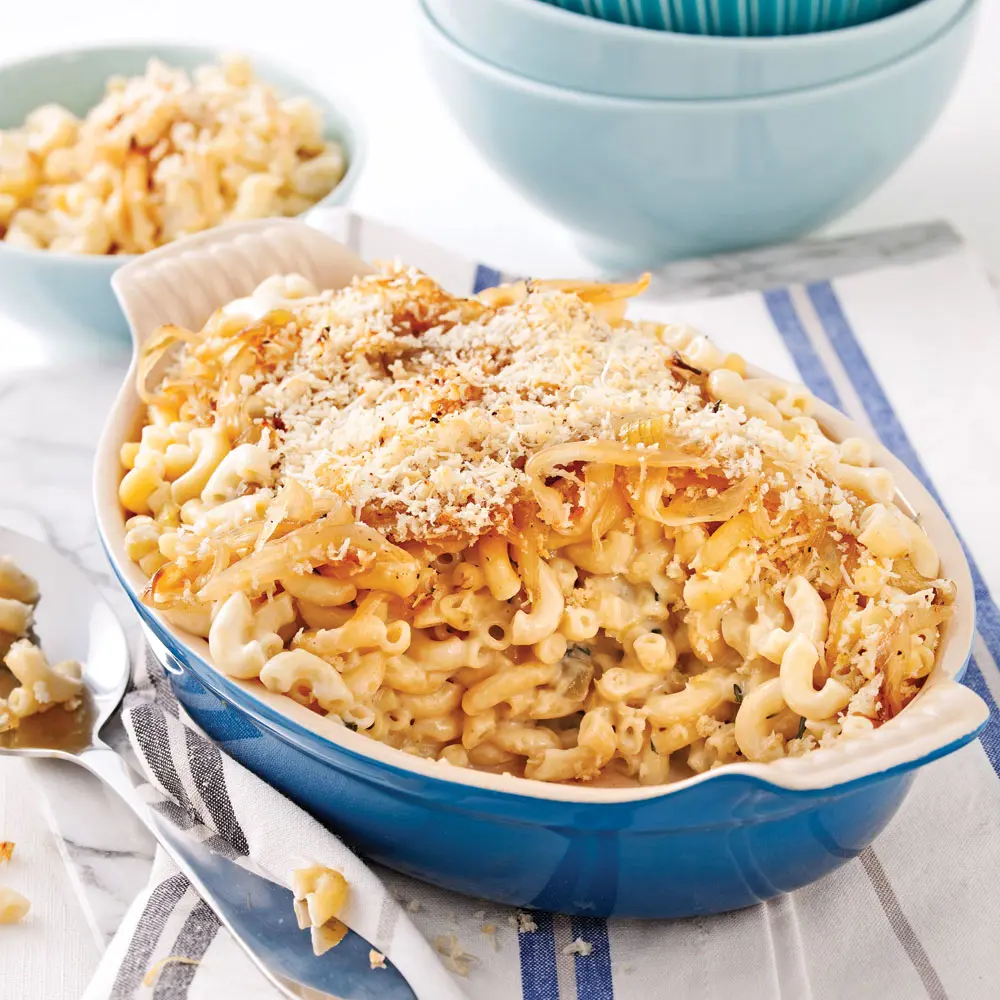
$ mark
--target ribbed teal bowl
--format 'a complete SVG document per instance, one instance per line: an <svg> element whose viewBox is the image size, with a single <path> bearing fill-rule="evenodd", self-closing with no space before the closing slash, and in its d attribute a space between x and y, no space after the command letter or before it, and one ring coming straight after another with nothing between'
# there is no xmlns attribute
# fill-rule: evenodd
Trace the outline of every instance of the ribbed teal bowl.
<svg viewBox="0 0 1000 1000"><path fill-rule="evenodd" d="M568 12L557 5L531 0L426 0L426 8L444 33L470 53L499 68L540 83L605 96L694 100L754 97L828 84L893 63L926 43L950 23L964 6L966 0L924 0L897 14L845 30L771 37L692 35L660 30L638 30L628 25Z"/></svg>
<svg viewBox="0 0 1000 1000"><path fill-rule="evenodd" d="M131 255L83 255L17 248L0 240L0 310L25 326L51 332L53 340L67 344L77 338L90 338L99 356L105 344L109 353L118 349L127 336L127 326L109 283L115 269L132 259ZM29 111L43 104L57 102L81 117L102 98L109 76L142 74L150 58L158 58L170 66L190 70L217 61L225 51L202 46L137 44L73 50L45 55L0 67L0 130L20 125ZM341 141L349 168L339 184L320 204L343 204L359 177L364 158L364 142L356 117L347 111L340 98L331 98L280 67L251 53L251 61L257 75L285 95L305 95L322 110L328 138Z"/></svg>
<svg viewBox="0 0 1000 1000"><path fill-rule="evenodd" d="M824 32L861 24L885 17L912 6L921 0L542 0L570 11L622 24L690 34L732 36L770 36Z"/></svg>

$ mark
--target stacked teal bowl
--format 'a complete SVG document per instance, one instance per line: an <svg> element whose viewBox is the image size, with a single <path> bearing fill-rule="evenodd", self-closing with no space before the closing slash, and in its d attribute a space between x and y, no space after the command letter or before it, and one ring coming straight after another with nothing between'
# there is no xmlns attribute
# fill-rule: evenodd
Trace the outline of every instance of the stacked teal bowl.
<svg viewBox="0 0 1000 1000"><path fill-rule="evenodd" d="M963 68L980 0L924 0L897 14L845 29L767 38L696 35L637 27L567 11L540 0L420 0L421 32L429 69L456 121L493 168L542 209L573 230L584 253L613 270L785 241L803 236L860 202L907 158L940 114Z"/></svg>

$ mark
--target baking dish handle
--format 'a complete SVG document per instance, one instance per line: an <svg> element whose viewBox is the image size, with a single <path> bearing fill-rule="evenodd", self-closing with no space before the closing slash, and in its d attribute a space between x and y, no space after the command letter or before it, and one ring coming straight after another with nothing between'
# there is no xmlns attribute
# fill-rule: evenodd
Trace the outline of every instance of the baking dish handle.
<svg viewBox="0 0 1000 1000"><path fill-rule="evenodd" d="M199 330L215 310L235 299L249 295L263 280L277 274L300 273L320 289L338 289L348 284L356 276L372 272L372 268L346 247L314 227L294 219L264 219L221 226L174 242L143 255L116 270L110 282L129 325L136 349L158 327L167 322L192 330Z"/></svg>
<svg viewBox="0 0 1000 1000"><path fill-rule="evenodd" d="M900 714L879 728L859 736L840 739L803 757L785 757L767 764L766 777L767 782L789 790L815 792L861 780L873 778L886 772L911 770L958 749L975 739L989 721L990 711L983 699L963 684L946 676L927 684L918 697Z"/></svg>

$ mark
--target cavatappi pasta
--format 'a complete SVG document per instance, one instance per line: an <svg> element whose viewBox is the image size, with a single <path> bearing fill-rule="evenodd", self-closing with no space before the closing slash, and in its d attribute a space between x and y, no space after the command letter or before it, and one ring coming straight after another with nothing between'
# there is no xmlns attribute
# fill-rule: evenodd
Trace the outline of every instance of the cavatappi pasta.
<svg viewBox="0 0 1000 1000"><path fill-rule="evenodd" d="M532 281L455 299L419 272L395 267L319 295L300 276L277 277L216 313L201 332L163 326L146 345L137 387L148 409L140 436L122 449L126 550L150 578L142 599L184 630L206 637L217 669L259 683L357 731L416 755L549 781L625 780L656 784L739 760L769 761L877 727L903 709L929 675L953 591L924 532L893 503L894 484L862 440L830 441L811 414L812 398L801 386L747 375L744 363L689 329L624 320L625 301L645 286Z"/></svg>

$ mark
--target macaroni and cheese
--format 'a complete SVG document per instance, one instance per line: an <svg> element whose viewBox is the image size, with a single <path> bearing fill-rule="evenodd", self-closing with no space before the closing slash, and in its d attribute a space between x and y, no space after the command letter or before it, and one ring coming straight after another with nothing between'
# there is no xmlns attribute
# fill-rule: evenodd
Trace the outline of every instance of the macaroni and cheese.
<svg viewBox="0 0 1000 1000"><path fill-rule="evenodd" d="M324 137L321 111L305 97L278 98L272 87L256 79L246 59L231 59L218 66L204 66L191 75L151 59L144 77L109 79L104 99L81 120L59 105L44 105L30 113L21 127L0 132L0 238L19 247L85 254L143 253L173 240L230 221L300 214L327 195L345 175L345 159L340 145Z"/></svg>
<svg viewBox="0 0 1000 1000"><path fill-rule="evenodd" d="M71 711L79 707L83 689L81 665L75 661L62 661L51 666L42 651L29 637L33 622L34 608L40 598L36 582L16 566L11 557L3 556L0 560L0 644L6 651L3 661L18 683L5 698L0 697L0 733L17 728L22 718L48 711L58 703Z"/></svg>
<svg viewBox="0 0 1000 1000"><path fill-rule="evenodd" d="M458 299L418 272L397 266L319 294L300 276L271 278L251 296L219 310L199 332L164 326L147 342L137 388L147 408L140 436L122 448L126 551L150 578L142 599L179 627L207 638L215 667L234 678L253 680L375 740L456 766L488 769L548 781L633 780L651 785L737 761L770 761L878 727L905 707L931 671L953 590L924 531L894 503L894 483L862 440L832 441L812 414L813 400L803 387L748 374L744 362L687 328L625 320L625 304L645 286L529 281Z"/></svg>

